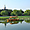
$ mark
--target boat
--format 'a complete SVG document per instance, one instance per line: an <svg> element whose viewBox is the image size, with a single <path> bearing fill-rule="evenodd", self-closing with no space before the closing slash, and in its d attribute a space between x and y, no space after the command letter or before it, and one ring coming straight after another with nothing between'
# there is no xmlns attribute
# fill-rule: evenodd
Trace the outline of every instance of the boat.
<svg viewBox="0 0 30 30"><path fill-rule="evenodd" d="M11 21L19 20L20 19L5 19Z"/></svg>
<svg viewBox="0 0 30 30"><path fill-rule="evenodd" d="M7 22L12 21L18 21L20 19L7 19L6 18ZM14 17L19 18L16 16L10 16L10 18L16 18Z"/></svg>
<svg viewBox="0 0 30 30"><path fill-rule="evenodd" d="M10 16L10 18L19 18L16 16Z"/></svg>

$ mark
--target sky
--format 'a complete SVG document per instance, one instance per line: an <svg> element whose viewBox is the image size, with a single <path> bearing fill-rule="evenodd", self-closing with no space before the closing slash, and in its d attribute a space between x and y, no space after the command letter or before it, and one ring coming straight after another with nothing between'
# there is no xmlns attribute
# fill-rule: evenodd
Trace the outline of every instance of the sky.
<svg viewBox="0 0 30 30"><path fill-rule="evenodd" d="M9 9L21 9L25 11L26 9L30 9L30 0L0 0L0 9L3 9L5 4L6 6L6 8Z"/></svg>

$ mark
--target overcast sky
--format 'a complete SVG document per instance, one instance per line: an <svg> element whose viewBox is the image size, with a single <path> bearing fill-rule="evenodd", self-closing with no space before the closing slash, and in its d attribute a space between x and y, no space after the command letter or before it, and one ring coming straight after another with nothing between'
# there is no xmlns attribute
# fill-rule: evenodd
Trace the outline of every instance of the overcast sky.
<svg viewBox="0 0 30 30"><path fill-rule="evenodd" d="M0 0L0 9L5 7L4 6L5 4L7 8L16 9L24 9L22 10L30 9L30 0Z"/></svg>

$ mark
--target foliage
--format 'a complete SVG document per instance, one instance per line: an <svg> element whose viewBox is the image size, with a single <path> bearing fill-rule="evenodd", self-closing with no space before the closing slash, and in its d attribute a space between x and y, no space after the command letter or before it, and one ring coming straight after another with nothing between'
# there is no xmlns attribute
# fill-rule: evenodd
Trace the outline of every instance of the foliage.
<svg viewBox="0 0 30 30"><path fill-rule="evenodd" d="M20 11L20 12L24 13L24 10L23 12L21 8Z"/></svg>
<svg viewBox="0 0 30 30"><path fill-rule="evenodd" d="M24 15L28 15L27 11L26 13L25 11Z"/></svg>
<svg viewBox="0 0 30 30"><path fill-rule="evenodd" d="M30 15L30 10L26 10L24 14L26 15Z"/></svg>
<svg viewBox="0 0 30 30"><path fill-rule="evenodd" d="M23 15L21 14L23 13L18 10L13 10L13 13L11 13L17 16Z"/></svg>
<svg viewBox="0 0 30 30"><path fill-rule="evenodd" d="M12 12L11 11L11 16L15 16L16 15Z"/></svg>
<svg viewBox="0 0 30 30"><path fill-rule="evenodd" d="M8 10L8 12L12 12L12 10Z"/></svg>
<svg viewBox="0 0 30 30"><path fill-rule="evenodd" d="M2 10L2 12L0 9L0 15L7 16L7 15L10 16L21 16L23 15L28 16L26 15L30 16L30 10L29 9L24 12L21 8L20 10L14 9L13 11L10 9L6 10Z"/></svg>
<svg viewBox="0 0 30 30"><path fill-rule="evenodd" d="M30 20L25 20L26 23L30 23Z"/></svg>
<svg viewBox="0 0 30 30"><path fill-rule="evenodd" d="M8 15L8 11L4 11L6 10L2 11L1 10L1 15L4 15L2 16L7 15Z"/></svg>

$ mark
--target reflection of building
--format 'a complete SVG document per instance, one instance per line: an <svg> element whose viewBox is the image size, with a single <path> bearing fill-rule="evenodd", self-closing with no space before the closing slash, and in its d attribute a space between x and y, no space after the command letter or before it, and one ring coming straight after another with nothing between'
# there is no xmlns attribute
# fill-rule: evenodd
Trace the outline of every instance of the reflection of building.
<svg viewBox="0 0 30 30"><path fill-rule="evenodd" d="M4 24L6 28L6 23L4 23Z"/></svg>
<svg viewBox="0 0 30 30"><path fill-rule="evenodd" d="M0 22L1 23L3 23L5 26L5 28L7 23L6 22Z"/></svg>

